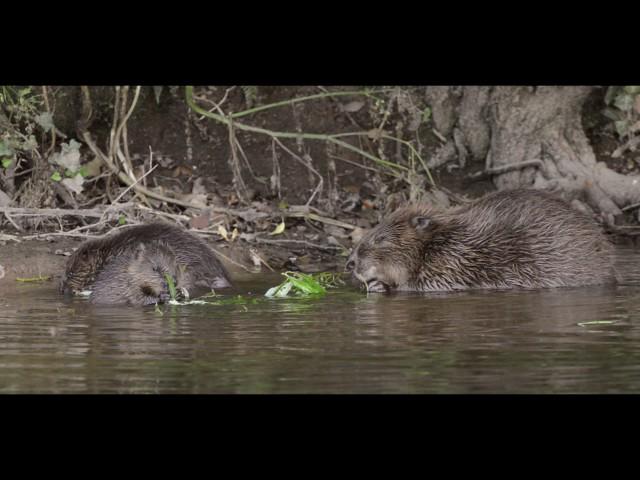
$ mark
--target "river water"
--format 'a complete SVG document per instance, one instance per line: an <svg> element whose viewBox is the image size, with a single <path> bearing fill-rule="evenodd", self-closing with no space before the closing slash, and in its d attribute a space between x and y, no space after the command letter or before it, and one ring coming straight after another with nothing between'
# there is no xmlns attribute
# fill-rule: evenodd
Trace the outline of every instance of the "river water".
<svg viewBox="0 0 640 480"><path fill-rule="evenodd" d="M611 393L640 392L640 251L627 247L618 249L617 265L624 282L614 287L594 287L537 291L475 292L430 295L408 294L366 294L347 286L320 298L267 299L262 294L282 279L277 274L237 275L234 289L220 305L167 305L158 312L152 307L95 307L82 298L66 299L58 295L54 283L5 285L0 292L0 393ZM249 301L229 303L238 294Z"/></svg>

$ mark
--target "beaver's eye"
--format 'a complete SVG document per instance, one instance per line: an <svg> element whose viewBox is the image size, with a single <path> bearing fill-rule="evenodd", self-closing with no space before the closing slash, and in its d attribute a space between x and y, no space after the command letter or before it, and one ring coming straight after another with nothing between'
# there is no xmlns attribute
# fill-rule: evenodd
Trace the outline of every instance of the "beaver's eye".
<svg viewBox="0 0 640 480"><path fill-rule="evenodd" d="M386 237L380 236L373 238L373 243L376 245L380 245L386 242Z"/></svg>

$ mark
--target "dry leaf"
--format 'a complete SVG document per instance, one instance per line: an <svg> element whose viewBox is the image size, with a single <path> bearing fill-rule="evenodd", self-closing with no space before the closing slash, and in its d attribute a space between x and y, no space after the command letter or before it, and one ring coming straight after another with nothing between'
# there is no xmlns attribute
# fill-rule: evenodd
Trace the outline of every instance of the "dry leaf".
<svg viewBox="0 0 640 480"><path fill-rule="evenodd" d="M176 167L175 168L172 174L174 178L178 177L182 175L188 176L192 174L192 169L186 166L180 165Z"/></svg>
<svg viewBox="0 0 640 480"><path fill-rule="evenodd" d="M368 131L367 134L368 137L373 140L379 140L381 136L384 132L381 130L377 128L375 128Z"/></svg>
<svg viewBox="0 0 640 480"><path fill-rule="evenodd" d="M238 232L237 228L234 228L231 235L231 240L232 242L237 238L239 233Z"/></svg>
<svg viewBox="0 0 640 480"><path fill-rule="evenodd" d="M83 186L84 178L79 173L72 178L65 178L60 182L65 185L68 189L77 194L81 193L83 190Z"/></svg>
<svg viewBox="0 0 640 480"><path fill-rule="evenodd" d="M217 233L221 235L225 240L229 241L228 233L226 229L223 225L220 225L218 228Z"/></svg>
<svg viewBox="0 0 640 480"><path fill-rule="evenodd" d="M283 221L275 228L276 229L269 234L272 235L276 235L281 234L284 232L285 228L285 222Z"/></svg>
<svg viewBox="0 0 640 480"><path fill-rule="evenodd" d="M342 111L350 113L354 113L360 110L365 104L365 102L361 101L353 101L346 104L341 104L340 107Z"/></svg>

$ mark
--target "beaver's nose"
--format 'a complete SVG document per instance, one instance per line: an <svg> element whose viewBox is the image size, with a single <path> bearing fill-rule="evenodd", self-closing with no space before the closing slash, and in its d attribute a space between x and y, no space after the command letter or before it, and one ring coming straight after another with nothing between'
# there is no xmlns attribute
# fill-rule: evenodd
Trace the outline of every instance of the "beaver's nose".
<svg viewBox="0 0 640 480"><path fill-rule="evenodd" d="M350 272L354 270L355 266L355 261L351 259L349 260L348 260L345 266L345 270L346 272Z"/></svg>

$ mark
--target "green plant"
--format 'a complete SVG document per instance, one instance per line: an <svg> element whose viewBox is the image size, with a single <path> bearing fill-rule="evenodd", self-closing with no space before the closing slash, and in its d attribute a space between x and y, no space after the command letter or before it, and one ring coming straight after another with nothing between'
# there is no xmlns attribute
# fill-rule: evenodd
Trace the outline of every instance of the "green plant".
<svg viewBox="0 0 640 480"><path fill-rule="evenodd" d="M604 115L613 120L615 130L621 139L625 139L633 136L640 130L640 86L612 86L607 89L605 97L606 108L604 110Z"/></svg>
<svg viewBox="0 0 640 480"><path fill-rule="evenodd" d="M299 272L292 272L288 271L282 273L286 280L278 285L269 289L264 295L268 297L287 297L291 293L298 295L310 295L325 294L327 288L332 288L344 284L339 274L326 272L317 274L306 274Z"/></svg>

